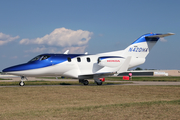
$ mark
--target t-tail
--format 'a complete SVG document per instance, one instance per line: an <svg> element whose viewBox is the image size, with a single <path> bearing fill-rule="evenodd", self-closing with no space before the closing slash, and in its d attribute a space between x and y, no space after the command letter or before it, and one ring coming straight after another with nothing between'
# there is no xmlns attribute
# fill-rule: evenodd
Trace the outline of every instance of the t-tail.
<svg viewBox="0 0 180 120"><path fill-rule="evenodd" d="M152 48L161 37L165 37L167 36L174 35L174 33L161 34L157 34L151 33L150 34L146 34L141 36L141 37L136 40L129 46L123 51L123 56L126 57L131 56L131 61L129 67L130 68L137 66L144 63L145 61L146 56L147 56Z"/></svg>

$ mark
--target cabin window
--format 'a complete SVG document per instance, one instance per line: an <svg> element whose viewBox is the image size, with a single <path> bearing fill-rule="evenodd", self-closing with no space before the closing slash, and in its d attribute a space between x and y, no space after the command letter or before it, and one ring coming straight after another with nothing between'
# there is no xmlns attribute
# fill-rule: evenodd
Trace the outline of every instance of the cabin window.
<svg viewBox="0 0 180 120"><path fill-rule="evenodd" d="M87 61L88 62L90 62L90 58L88 56Z"/></svg>
<svg viewBox="0 0 180 120"><path fill-rule="evenodd" d="M77 61L80 62L81 62L81 60L78 56Z"/></svg>
<svg viewBox="0 0 180 120"><path fill-rule="evenodd" d="M98 59L98 63L102 62L101 61L99 57Z"/></svg>
<svg viewBox="0 0 180 120"><path fill-rule="evenodd" d="M69 63L70 61L71 63L71 58L70 57L67 58Z"/></svg>

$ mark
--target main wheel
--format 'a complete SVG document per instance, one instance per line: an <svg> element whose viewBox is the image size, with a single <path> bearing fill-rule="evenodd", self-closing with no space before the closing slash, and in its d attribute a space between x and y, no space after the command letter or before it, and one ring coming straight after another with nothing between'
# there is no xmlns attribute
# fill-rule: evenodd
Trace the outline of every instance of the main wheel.
<svg viewBox="0 0 180 120"><path fill-rule="evenodd" d="M26 84L22 81L20 81L19 84L20 86L24 86Z"/></svg>
<svg viewBox="0 0 180 120"><path fill-rule="evenodd" d="M97 85L102 85L102 82L96 82Z"/></svg>
<svg viewBox="0 0 180 120"><path fill-rule="evenodd" d="M84 80L83 84L86 85L90 84L89 83L89 81L88 80Z"/></svg>

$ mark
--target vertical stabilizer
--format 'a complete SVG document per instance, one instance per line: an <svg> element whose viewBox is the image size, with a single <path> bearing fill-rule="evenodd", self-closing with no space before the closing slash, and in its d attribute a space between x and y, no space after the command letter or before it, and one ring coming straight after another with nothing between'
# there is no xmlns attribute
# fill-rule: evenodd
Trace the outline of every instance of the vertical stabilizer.
<svg viewBox="0 0 180 120"><path fill-rule="evenodd" d="M174 35L174 33L161 34L157 34L151 33L149 34L147 34L143 35L135 41L129 46L124 50L123 56L130 56L138 58L145 58L149 53L152 48L156 43L159 39L159 38L168 36L170 35Z"/></svg>

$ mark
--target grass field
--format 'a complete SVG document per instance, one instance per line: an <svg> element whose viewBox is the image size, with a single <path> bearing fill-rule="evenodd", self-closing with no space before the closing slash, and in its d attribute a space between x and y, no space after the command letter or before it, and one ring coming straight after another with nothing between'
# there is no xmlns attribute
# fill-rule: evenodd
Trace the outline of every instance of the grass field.
<svg viewBox="0 0 180 120"><path fill-rule="evenodd" d="M0 78L0 80L11 80L13 79L8 79Z"/></svg>
<svg viewBox="0 0 180 120"><path fill-rule="evenodd" d="M106 120L111 120L109 119L117 120L121 119L122 120L133 119L131 120L149 119L168 120L172 119L177 120L180 118L180 86L52 86L45 86L41 87L0 87L0 119L5 120L30 120L34 119L39 120L45 119L47 120L51 119L53 120L57 119L68 120L97 120L101 119Z"/></svg>

